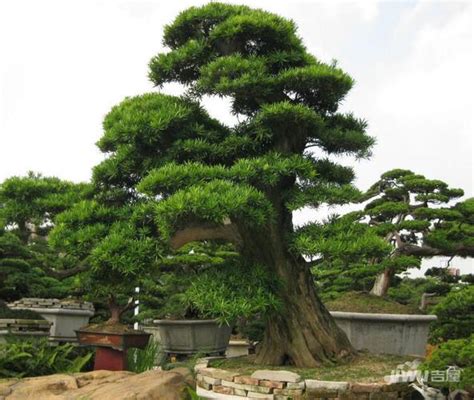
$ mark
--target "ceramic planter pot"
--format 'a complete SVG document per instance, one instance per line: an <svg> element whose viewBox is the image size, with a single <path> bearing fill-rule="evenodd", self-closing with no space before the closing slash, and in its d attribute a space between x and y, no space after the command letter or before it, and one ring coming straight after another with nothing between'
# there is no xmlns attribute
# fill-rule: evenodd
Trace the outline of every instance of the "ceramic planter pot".
<svg viewBox="0 0 474 400"><path fill-rule="evenodd" d="M232 327L228 325L221 325L215 320L154 320L153 322L157 329L158 336L164 352L170 354L194 354L199 353L223 355L229 343Z"/></svg>

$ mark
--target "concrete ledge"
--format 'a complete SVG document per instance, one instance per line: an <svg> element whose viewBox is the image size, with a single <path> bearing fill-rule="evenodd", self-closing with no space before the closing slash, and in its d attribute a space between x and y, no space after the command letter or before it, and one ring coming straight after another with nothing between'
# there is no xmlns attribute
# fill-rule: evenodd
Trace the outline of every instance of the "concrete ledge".
<svg viewBox="0 0 474 400"><path fill-rule="evenodd" d="M341 319L358 320L373 321L382 322L386 321L391 322L395 321L406 322L424 322L429 323L438 319L435 315L414 314L392 314L370 313L341 312L339 311L330 311L330 313L334 318Z"/></svg>

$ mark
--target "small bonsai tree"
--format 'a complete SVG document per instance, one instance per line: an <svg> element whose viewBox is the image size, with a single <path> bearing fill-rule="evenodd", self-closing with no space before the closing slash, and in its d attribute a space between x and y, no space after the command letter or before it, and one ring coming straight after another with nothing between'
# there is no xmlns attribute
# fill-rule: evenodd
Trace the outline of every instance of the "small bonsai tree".
<svg viewBox="0 0 474 400"><path fill-rule="evenodd" d="M91 300L101 300L107 302L110 314L107 324L117 324L124 313L133 307L135 287L140 285L142 277L150 273L156 264L155 259L162 253L157 247L159 243L146 237L137 226L130 222L131 214L130 208L107 206L94 200L87 200L77 204L70 209L60 214L56 220L56 225L49 238L51 244L57 251L61 251L78 264L85 267L79 276L80 284Z"/></svg>

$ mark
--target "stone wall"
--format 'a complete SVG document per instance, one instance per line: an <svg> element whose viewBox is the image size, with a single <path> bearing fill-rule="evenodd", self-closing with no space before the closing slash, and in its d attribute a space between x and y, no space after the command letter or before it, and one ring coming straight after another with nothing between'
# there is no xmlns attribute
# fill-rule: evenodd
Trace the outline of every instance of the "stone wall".
<svg viewBox="0 0 474 400"><path fill-rule="evenodd" d="M216 368L208 367L209 359L203 359L196 366L197 393L204 398L236 400L242 399L295 400L303 399L314 400L347 400L351 399L360 400L410 400L412 391L407 382L395 383L360 383L324 381L309 379L304 380L295 372L276 370L259 370L250 375L244 375L234 372Z"/></svg>

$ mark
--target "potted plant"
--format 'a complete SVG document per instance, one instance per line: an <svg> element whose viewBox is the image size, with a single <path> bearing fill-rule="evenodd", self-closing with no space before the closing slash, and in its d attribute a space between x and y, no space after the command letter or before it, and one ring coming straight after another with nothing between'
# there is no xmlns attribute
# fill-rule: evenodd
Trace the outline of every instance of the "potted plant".
<svg viewBox="0 0 474 400"><path fill-rule="evenodd" d="M279 303L274 295L278 285L268 275L262 267L256 266L250 270L244 263L230 248L211 248L205 245L198 245L194 243L192 248L188 247L174 257L167 259L166 263L173 266L170 273L161 275L160 288L164 300L158 310L144 311L143 316L154 316L153 325L144 329L153 332L160 342L164 352L171 354L190 354L203 353L213 355L225 353L234 325L242 320L279 307Z"/></svg>
<svg viewBox="0 0 474 400"><path fill-rule="evenodd" d="M95 369L126 370L127 350L132 347L144 348L148 342L150 334L143 331L135 330L131 326L124 323L123 316L135 306L135 288L140 285L141 278L151 267L156 250L154 242L142 236L129 221L130 215L127 208L118 206L111 203L88 200L79 203L59 216L50 237L50 242L69 257L74 257L83 265L88 266L77 276L78 284L86 295L84 296L98 304L106 304L108 311L108 319L102 319L76 330L79 344L96 346Z"/></svg>

